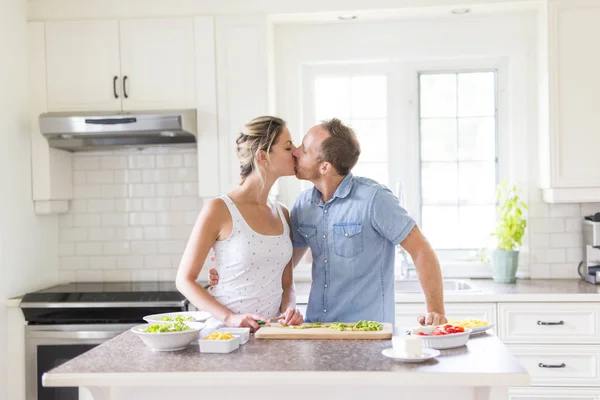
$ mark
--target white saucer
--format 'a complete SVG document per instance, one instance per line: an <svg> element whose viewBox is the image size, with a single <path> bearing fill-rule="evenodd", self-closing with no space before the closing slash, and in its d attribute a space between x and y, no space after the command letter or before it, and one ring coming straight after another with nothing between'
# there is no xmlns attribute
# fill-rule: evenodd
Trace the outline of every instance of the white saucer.
<svg viewBox="0 0 600 400"><path fill-rule="evenodd" d="M413 363L417 363L426 361L440 355L440 351L435 349L423 348L422 351L421 357L417 358L406 358L402 356L397 354L393 348L387 348L382 350L382 354L387 357L397 360L405 362Z"/></svg>

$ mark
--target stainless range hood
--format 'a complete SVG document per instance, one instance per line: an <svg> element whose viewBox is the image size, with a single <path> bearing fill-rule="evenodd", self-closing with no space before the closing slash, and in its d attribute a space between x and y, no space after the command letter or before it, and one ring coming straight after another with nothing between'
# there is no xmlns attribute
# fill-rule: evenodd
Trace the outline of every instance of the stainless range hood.
<svg viewBox="0 0 600 400"><path fill-rule="evenodd" d="M119 148L124 147L144 147L160 145L174 145L196 143L196 110L182 110L180 111L145 111L125 113L90 112L82 113L49 113L41 114L39 118L41 133L47 138L50 147L70 151L88 151Z"/></svg>

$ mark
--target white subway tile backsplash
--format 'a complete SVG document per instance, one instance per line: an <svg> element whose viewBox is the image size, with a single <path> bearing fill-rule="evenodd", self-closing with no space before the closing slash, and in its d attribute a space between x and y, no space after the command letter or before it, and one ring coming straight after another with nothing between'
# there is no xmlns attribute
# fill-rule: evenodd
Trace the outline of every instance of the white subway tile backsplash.
<svg viewBox="0 0 600 400"><path fill-rule="evenodd" d="M188 211L197 210L199 207L199 199L196 197L176 197L171 199L171 210L176 211Z"/></svg>
<svg viewBox="0 0 600 400"><path fill-rule="evenodd" d="M129 212L142 211L143 207L143 201L139 197L135 199L114 199L115 205L115 211L124 212Z"/></svg>
<svg viewBox="0 0 600 400"><path fill-rule="evenodd" d="M582 203L581 206L581 212L580 216L583 216L581 217L592 215L596 213L600 212L600 203Z"/></svg>
<svg viewBox="0 0 600 400"><path fill-rule="evenodd" d="M88 230L85 228L60 228L60 242L80 242L88 240Z"/></svg>
<svg viewBox="0 0 600 400"><path fill-rule="evenodd" d="M112 199L92 199L88 200L88 204L87 211L91 213L110 212L115 211L115 201Z"/></svg>
<svg viewBox="0 0 600 400"><path fill-rule="evenodd" d="M102 248L103 254L110 255L120 255L129 254L130 250L130 243L127 241L119 241L117 242L108 242L102 243Z"/></svg>
<svg viewBox="0 0 600 400"><path fill-rule="evenodd" d="M116 257L112 256L98 256L96 257L90 257L89 266L90 269L96 269L103 270L116 269Z"/></svg>
<svg viewBox="0 0 600 400"><path fill-rule="evenodd" d="M100 158L101 169L106 170L122 170L128 168L128 161L126 156L117 155L115 156L104 156Z"/></svg>
<svg viewBox="0 0 600 400"><path fill-rule="evenodd" d="M199 192L198 183L194 182L185 182L187 183L183 183L183 195L186 196L195 196L199 201L198 194Z"/></svg>
<svg viewBox="0 0 600 400"><path fill-rule="evenodd" d="M183 156L184 166L187 167L193 167L193 168L197 167L198 163L197 162L197 158L196 154L184 154Z"/></svg>
<svg viewBox="0 0 600 400"><path fill-rule="evenodd" d="M535 263L539 263L558 264L566 262L566 249L545 249L541 250L537 250L535 254Z"/></svg>
<svg viewBox="0 0 600 400"><path fill-rule="evenodd" d="M144 240L144 230L140 227L127 227L125 228L117 228L115 237L117 240L132 241Z"/></svg>
<svg viewBox="0 0 600 400"><path fill-rule="evenodd" d="M142 197L140 198L149 197L155 197L155 186L151 184L131 184L128 188L129 197Z"/></svg>
<svg viewBox="0 0 600 400"><path fill-rule="evenodd" d="M197 182L197 170L194 168L178 168L174 169L169 169L169 177L170 181L175 182Z"/></svg>
<svg viewBox="0 0 600 400"><path fill-rule="evenodd" d="M541 204L534 204L529 207L528 214L530 218L544 218L549 216L549 205L544 203L539 203Z"/></svg>
<svg viewBox="0 0 600 400"><path fill-rule="evenodd" d="M75 271L76 280L79 282L102 282L104 277L103 271L97 270L83 270L79 271Z"/></svg>
<svg viewBox="0 0 600 400"><path fill-rule="evenodd" d="M96 255L98 256L103 254L102 247L101 243L93 242L81 242L75 244L75 254L78 256L92 256Z"/></svg>
<svg viewBox="0 0 600 400"><path fill-rule="evenodd" d="M169 211L169 198L143 198L143 211Z"/></svg>
<svg viewBox="0 0 600 400"><path fill-rule="evenodd" d="M161 154L155 156L156 162L156 168L174 168L183 166L183 154Z"/></svg>
<svg viewBox="0 0 600 400"><path fill-rule="evenodd" d="M103 213L101 220L101 226L108 227L124 227L128 226L129 220L129 214L125 213Z"/></svg>
<svg viewBox="0 0 600 400"><path fill-rule="evenodd" d="M538 233L534 235L533 234L530 240L530 246L534 249L540 249L549 248L550 246L550 234L544 233Z"/></svg>
<svg viewBox="0 0 600 400"><path fill-rule="evenodd" d="M78 157L74 157L73 162L73 168L75 171L82 170L100 170L100 158L96 156L82 155Z"/></svg>
<svg viewBox="0 0 600 400"><path fill-rule="evenodd" d="M556 248L575 248L573 247L581 248L582 244L582 235L579 233L552 233L551 236L551 247Z"/></svg>
<svg viewBox="0 0 600 400"><path fill-rule="evenodd" d="M79 199L75 199L70 201L70 209L69 207L70 212L74 213L83 212L87 212L88 210L88 201L86 200Z"/></svg>
<svg viewBox="0 0 600 400"><path fill-rule="evenodd" d="M129 161L128 165L130 169L149 169L155 167L155 155L129 155Z"/></svg>
<svg viewBox="0 0 600 400"><path fill-rule="evenodd" d="M548 278L550 275L550 264L531 264L529 267L530 278L535 279L541 279Z"/></svg>
<svg viewBox="0 0 600 400"><path fill-rule="evenodd" d="M130 245L131 254L138 255L143 255L156 254L158 251L158 246L157 242L153 241L132 241Z"/></svg>
<svg viewBox="0 0 600 400"><path fill-rule="evenodd" d="M128 193L128 189L127 185L121 184L116 184L112 185L101 185L101 193L100 197L103 198L117 199L118 198L126 198Z"/></svg>
<svg viewBox="0 0 600 400"><path fill-rule="evenodd" d="M158 252L161 254L182 254L184 250L186 245L186 241L169 240L167 241L158 241Z"/></svg>
<svg viewBox="0 0 600 400"><path fill-rule="evenodd" d="M59 216L59 227L73 227L73 214L62 214L60 215Z"/></svg>
<svg viewBox="0 0 600 400"><path fill-rule="evenodd" d="M191 225L195 224L195 223L198 218L199 214L199 210L197 211L195 211L185 212L184 217L184 222L187 224L191 224Z"/></svg>
<svg viewBox="0 0 600 400"><path fill-rule="evenodd" d="M113 241L116 236L116 228L89 228L89 239L95 241Z"/></svg>
<svg viewBox="0 0 600 400"><path fill-rule="evenodd" d="M132 280L132 270L120 270L114 269L116 270L103 270L103 281L110 282L128 282Z"/></svg>
<svg viewBox="0 0 600 400"><path fill-rule="evenodd" d="M575 217L580 216L581 208L580 204L549 204L550 213L550 217L554 218L558 218Z"/></svg>
<svg viewBox="0 0 600 400"><path fill-rule="evenodd" d="M133 270L132 273L132 280L135 281L157 281L158 279L158 270L156 269L150 269L146 268L146 269Z"/></svg>
<svg viewBox="0 0 600 400"><path fill-rule="evenodd" d="M550 278L555 279L574 279L579 277L577 270L577 264L551 264L550 267Z"/></svg>
<svg viewBox="0 0 600 400"><path fill-rule="evenodd" d="M85 185L86 183L86 172L84 171L73 171L73 184L76 185Z"/></svg>
<svg viewBox="0 0 600 400"><path fill-rule="evenodd" d="M153 268L160 269L173 268L172 256L166 255L145 255L144 260L145 268Z"/></svg>
<svg viewBox="0 0 600 400"><path fill-rule="evenodd" d="M128 256L117 256L117 269L137 269L144 268L144 257L139 255L132 255Z"/></svg>
<svg viewBox="0 0 600 400"><path fill-rule="evenodd" d="M570 249L566 249L566 261L570 263L578 263L583 260L584 255L583 254L583 249L581 248L568 248Z"/></svg>
<svg viewBox="0 0 600 400"><path fill-rule="evenodd" d="M58 252L59 256L71 256L75 255L75 243L65 242L60 242L58 248Z"/></svg>
<svg viewBox="0 0 600 400"><path fill-rule="evenodd" d="M161 212L155 213L156 217L155 225L160 226L169 225L173 226L178 225L185 225L185 216L184 212L169 211L171 212Z"/></svg>
<svg viewBox="0 0 600 400"><path fill-rule="evenodd" d="M89 257L66 256L68 257L61 257L61 269L66 270L74 270L87 269L89 265Z"/></svg>
<svg viewBox="0 0 600 400"><path fill-rule="evenodd" d="M156 196L161 197L169 197L182 196L184 192L183 187L184 189L184 183L156 183L155 186L155 190Z"/></svg>
<svg viewBox="0 0 600 400"><path fill-rule="evenodd" d="M136 212L132 213L129 213L129 225L134 226L153 226L157 225L157 213L151 212Z"/></svg>
<svg viewBox="0 0 600 400"><path fill-rule="evenodd" d="M116 170L113 172L114 176L114 183L142 183L142 170Z"/></svg>
<svg viewBox="0 0 600 400"><path fill-rule="evenodd" d="M176 269L158 269L158 280L161 281L175 281L176 277L177 271Z"/></svg>
<svg viewBox="0 0 600 400"><path fill-rule="evenodd" d="M85 199L102 198L102 189L100 186L84 185L74 186L73 191L73 195L75 199Z"/></svg>
<svg viewBox="0 0 600 400"><path fill-rule="evenodd" d="M530 229L535 233L558 233L565 232L565 223L564 219L559 219L542 218L538 219L532 219L530 222Z"/></svg>
<svg viewBox="0 0 600 400"><path fill-rule="evenodd" d="M113 171L86 171L86 183L90 185L99 184L110 184L114 183L114 175Z"/></svg>
<svg viewBox="0 0 600 400"><path fill-rule="evenodd" d="M147 183L152 183L169 182L169 170L163 170L158 169L154 170L142 170L142 182Z"/></svg>
<svg viewBox="0 0 600 400"><path fill-rule="evenodd" d="M566 218L565 221L565 231L571 233L577 232L581 232L582 230L582 226L583 218L579 217L580 218Z"/></svg>
<svg viewBox="0 0 600 400"><path fill-rule="evenodd" d="M91 227L100 226L101 220L101 214L83 213L72 213L73 221L73 227Z"/></svg>
<svg viewBox="0 0 600 400"><path fill-rule="evenodd" d="M170 237L170 232L169 227L165 226L158 226L156 227L144 227L143 230L144 231L143 236L143 240L168 240Z"/></svg>

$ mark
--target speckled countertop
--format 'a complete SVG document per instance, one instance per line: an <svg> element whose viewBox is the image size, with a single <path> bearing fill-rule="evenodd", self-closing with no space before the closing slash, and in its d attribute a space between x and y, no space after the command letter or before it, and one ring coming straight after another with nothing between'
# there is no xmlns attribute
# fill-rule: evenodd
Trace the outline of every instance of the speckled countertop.
<svg viewBox="0 0 600 400"><path fill-rule="evenodd" d="M391 340L259 340L252 336L249 342L230 354L216 354L200 353L197 341L192 342L185 350L174 352L153 352L140 339L130 332L126 332L82 355L48 372L44 377L44 384L50 386L71 386L102 385L102 378L110 379L110 385L144 384L155 385L177 385L179 373L201 386L215 384L215 380L232 377L229 382L245 381L250 376L255 384L263 379L267 383L273 383L273 373L281 384L288 379L297 379L300 373L306 385L311 385L311 379L323 379L326 375L328 382L348 383L347 379L356 379L358 373L368 374L369 378L388 380L395 383L431 384L432 374L436 375L436 384L454 386L472 386L473 380L482 386L498 385L502 382L509 386L528 385L529 377L525 370L496 336L485 333L472 337L466 345L459 348L441 351L441 355L434 359L418 364L404 363L387 358L380 353L383 349L391 347Z"/></svg>
<svg viewBox="0 0 600 400"><path fill-rule="evenodd" d="M506 284L496 283L490 279L447 279L451 281L463 281L472 286L474 290L460 291L446 291L444 295L445 302L563 302L600 302L600 285L593 285L578 279L557 279L539 280L519 279L513 284ZM419 290L404 291L400 288L407 281L396 281L396 303L411 303L424 301L424 296ZM296 284L297 303L306 305L310 289L310 282L300 282Z"/></svg>

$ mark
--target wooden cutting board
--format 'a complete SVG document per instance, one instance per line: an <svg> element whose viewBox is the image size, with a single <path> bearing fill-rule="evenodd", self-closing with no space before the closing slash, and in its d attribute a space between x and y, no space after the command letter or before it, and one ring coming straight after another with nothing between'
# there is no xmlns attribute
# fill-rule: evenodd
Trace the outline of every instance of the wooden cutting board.
<svg viewBox="0 0 600 400"><path fill-rule="evenodd" d="M255 337L259 339L312 339L316 340L341 339L381 340L391 339L393 330L391 323L385 323L382 331L338 331L333 329L327 328L295 329L284 327L277 323L273 323L268 326L262 327L255 333ZM306 325L311 325L307 323Z"/></svg>

